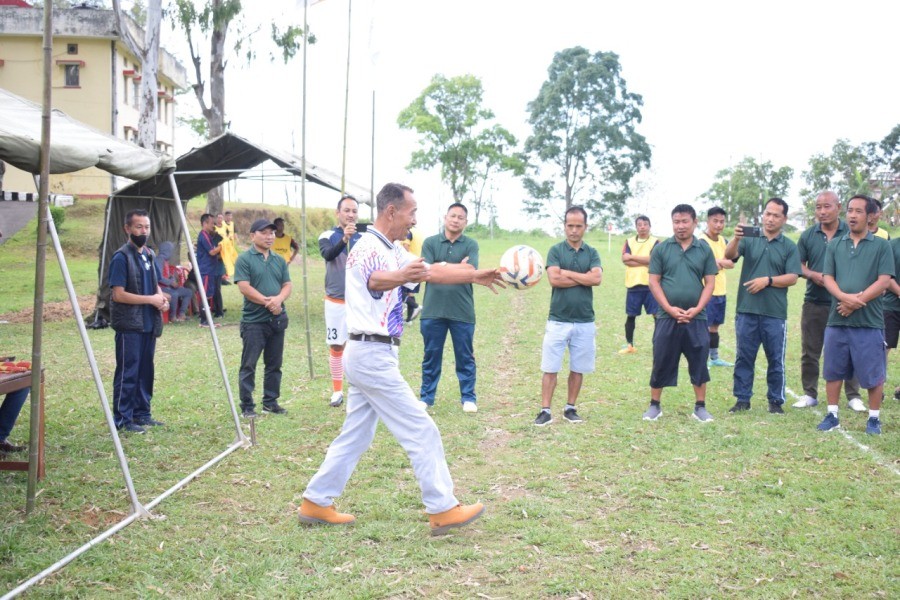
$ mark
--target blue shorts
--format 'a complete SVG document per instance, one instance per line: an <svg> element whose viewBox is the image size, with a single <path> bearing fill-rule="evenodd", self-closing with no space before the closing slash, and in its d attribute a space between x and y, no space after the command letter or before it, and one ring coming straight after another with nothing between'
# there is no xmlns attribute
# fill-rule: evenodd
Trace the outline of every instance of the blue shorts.
<svg viewBox="0 0 900 600"><path fill-rule="evenodd" d="M545 373L558 373L561 369L565 348L569 347L569 355L570 371L578 373L592 373L595 369L595 362L596 348L595 339L596 327L593 322L583 323L567 323L548 320L546 325L542 348L541 371Z"/></svg>
<svg viewBox="0 0 900 600"><path fill-rule="evenodd" d="M826 381L844 381L856 377L861 388L869 389L884 383L886 375L884 332L880 329L832 326L827 326L825 330L824 343L824 363L822 375Z"/></svg>
<svg viewBox="0 0 900 600"><path fill-rule="evenodd" d="M726 306L727 297L724 295L720 296L712 296L706 307L706 314L708 326L713 326L723 324L725 320Z"/></svg>
<svg viewBox="0 0 900 600"><path fill-rule="evenodd" d="M707 364L709 349L709 335L706 321L696 319L686 323L678 323L672 318L657 318L653 336L653 361L650 380L650 388L672 387L677 385L680 360L682 354L687 360L689 376L693 386L701 386L710 380Z"/></svg>
<svg viewBox="0 0 900 600"><path fill-rule="evenodd" d="M640 316L643 307L646 314L655 315L658 311L658 304L647 286L640 285L628 289L626 296L626 316Z"/></svg>

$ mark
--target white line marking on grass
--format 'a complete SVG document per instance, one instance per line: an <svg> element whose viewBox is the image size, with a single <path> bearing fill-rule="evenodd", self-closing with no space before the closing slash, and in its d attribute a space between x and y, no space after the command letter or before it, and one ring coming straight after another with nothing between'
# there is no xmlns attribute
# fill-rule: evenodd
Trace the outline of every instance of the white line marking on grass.
<svg viewBox="0 0 900 600"><path fill-rule="evenodd" d="M858 441L841 427L837 431L843 435L843 437L849 441L865 453L869 454L877 464L892 472L895 476L900 476L900 470L895 467L876 451ZM786 393L799 401L799 396L785 385L785 389ZM820 418L824 418L824 414L820 411L810 410ZM760 367L756 367L757 373L763 374L767 373Z"/></svg>
<svg viewBox="0 0 900 600"><path fill-rule="evenodd" d="M844 438L848 440L855 445L865 453L871 454L875 462L889 470L900 477L900 470L894 467L876 451L858 441L845 430L842 428L838 428L838 432L842 434ZM799 396L789 388L785 387L787 394L799 401ZM825 414L820 411L814 410L813 412L823 419Z"/></svg>

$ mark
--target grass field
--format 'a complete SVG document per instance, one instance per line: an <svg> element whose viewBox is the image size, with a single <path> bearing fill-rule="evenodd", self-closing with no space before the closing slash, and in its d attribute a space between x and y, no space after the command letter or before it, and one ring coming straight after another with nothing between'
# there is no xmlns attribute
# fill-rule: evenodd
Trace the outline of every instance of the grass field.
<svg viewBox="0 0 900 600"><path fill-rule="evenodd" d="M765 411L764 357L759 358L753 411L731 416L731 371L714 369L706 402L716 421L703 425L690 418L694 397L684 369L680 386L663 393L664 416L654 424L640 420L649 398L651 318L638 318L637 355L622 356L625 293L619 251L622 239L594 233L587 240L600 250L605 279L595 294L598 328L597 372L586 376L578 408L586 422L576 426L563 422L564 386L556 391L553 425L541 429L531 425L540 403L540 346L551 290L545 281L525 292L476 290L479 413L462 413L449 348L433 416L439 427L461 501L485 501L488 512L475 524L447 537L431 538L408 459L383 426L337 505L357 515L357 525L346 529L300 527L294 514L303 490L340 427L344 410L327 407L330 385L322 327L322 261L310 259L308 281L315 378L308 373L300 265L291 266L296 289L288 307L291 318L282 393L287 417L265 416L257 424L258 446L238 451L156 508L157 519L139 521L31 590L31 597L312 598L697 598L742 597L897 598L900 594L900 512L900 403L888 398L882 413L885 434L875 439L864 434L865 416L841 410L845 433L817 433L822 407L772 416ZM129 501L74 322L46 323L47 469L33 516L24 518L25 474L0 472L0 593L9 590L129 514ZM139 496L145 504L233 442L234 429L209 335L194 324L168 326L157 348L154 415L168 424L143 436L122 438ZM15 239L0 248L0 289L11 280L33 281L33 246ZM228 315L219 333L233 390L237 390L239 295L233 285L224 289ZM790 292L788 387L799 392L799 318L802 284ZM519 236L480 240L482 266L493 264L512 243L528 243L544 253L555 240ZM405 335L400 357L404 374L415 391L420 381L421 337L415 327ZM30 353L30 324L0 324L0 349L24 357ZM112 331L89 332L109 394L114 366ZM87 251L70 258L79 294L91 294L96 264ZM723 357L734 359L733 295L729 295L729 319L721 329ZM892 355L888 387L900 382L900 368ZM27 408L11 438L27 436ZM52 286L48 276L48 298L66 297ZM89 228L70 215L66 225ZM668 234L668 224L656 224L656 234Z"/></svg>

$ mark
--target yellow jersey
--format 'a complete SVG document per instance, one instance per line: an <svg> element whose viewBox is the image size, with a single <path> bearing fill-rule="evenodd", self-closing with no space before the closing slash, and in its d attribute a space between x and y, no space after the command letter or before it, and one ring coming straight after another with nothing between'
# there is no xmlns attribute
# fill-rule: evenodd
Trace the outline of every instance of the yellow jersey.
<svg viewBox="0 0 900 600"><path fill-rule="evenodd" d="M644 240L638 240L637 236L627 239L623 248L622 255L629 254L638 257L649 257L651 251L659 241L657 237L651 236ZM625 282L626 288L631 288L638 285L649 286L649 266L626 266L625 271Z"/></svg>
<svg viewBox="0 0 900 600"><path fill-rule="evenodd" d="M711 249L717 261L725 258L725 252L728 241L723 235L719 235L717 240L713 240L704 232L699 233L699 239L706 242ZM718 273L715 278L715 284L713 296L726 296L727 286L726 274L725 269L719 269Z"/></svg>
<svg viewBox="0 0 900 600"><path fill-rule="evenodd" d="M290 264L292 252L293 241L292 237L285 233L282 237L276 237L271 249L284 259L286 263Z"/></svg>

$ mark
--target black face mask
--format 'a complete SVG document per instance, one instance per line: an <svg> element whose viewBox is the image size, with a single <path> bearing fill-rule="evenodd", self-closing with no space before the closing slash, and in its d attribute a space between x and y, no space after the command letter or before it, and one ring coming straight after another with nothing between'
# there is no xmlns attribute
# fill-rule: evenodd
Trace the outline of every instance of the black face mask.
<svg viewBox="0 0 900 600"><path fill-rule="evenodd" d="M142 235L138 235L130 234L130 238L132 242L136 247L141 248L146 244L148 237L146 234Z"/></svg>

